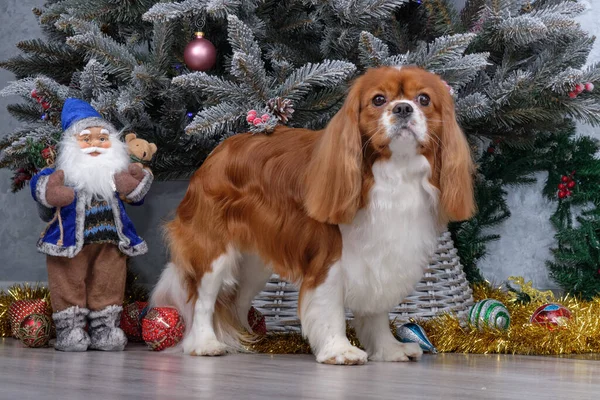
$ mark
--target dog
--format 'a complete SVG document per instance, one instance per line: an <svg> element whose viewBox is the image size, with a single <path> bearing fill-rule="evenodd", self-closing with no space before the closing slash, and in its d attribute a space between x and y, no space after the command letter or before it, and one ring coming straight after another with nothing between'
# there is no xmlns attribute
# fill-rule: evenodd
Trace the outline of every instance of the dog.
<svg viewBox="0 0 600 400"><path fill-rule="evenodd" d="M250 331L246 316L256 295L273 273L299 285L299 315L304 333L319 364L363 364L368 361L404 361L421 358L422 352L417 344L396 341L389 328L389 311L413 291L436 247L438 235L448 222L469 219L475 212L472 177L474 168L467 141L456 120L453 99L445 82L436 75L414 66L372 68L354 81L341 108L324 129L317 131L279 126L271 135L238 134L221 142L192 177L186 194L166 230L171 259L153 292L151 305L178 307L188 327L180 346L186 354L212 356L243 349L242 327ZM352 345L346 336L345 307L354 312L354 326L364 351Z"/></svg>

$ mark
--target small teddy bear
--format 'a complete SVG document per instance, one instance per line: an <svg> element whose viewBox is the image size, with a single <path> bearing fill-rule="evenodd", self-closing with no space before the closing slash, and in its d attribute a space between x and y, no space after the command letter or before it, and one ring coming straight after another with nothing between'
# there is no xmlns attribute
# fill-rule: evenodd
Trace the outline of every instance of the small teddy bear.
<svg viewBox="0 0 600 400"><path fill-rule="evenodd" d="M133 162L142 168L150 169L146 166L151 160L154 155L157 151L157 147L154 143L150 143L144 139L138 138L135 133L130 133L125 136L125 141L127 145L129 153L131 156Z"/></svg>

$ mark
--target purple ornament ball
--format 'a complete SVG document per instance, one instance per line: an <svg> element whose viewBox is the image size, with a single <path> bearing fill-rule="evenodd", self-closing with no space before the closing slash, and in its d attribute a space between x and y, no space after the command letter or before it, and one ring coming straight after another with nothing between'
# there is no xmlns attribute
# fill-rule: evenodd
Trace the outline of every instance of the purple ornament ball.
<svg viewBox="0 0 600 400"><path fill-rule="evenodd" d="M205 35L201 32L196 32L196 38L191 41L186 47L184 51L184 59L185 63L190 70L199 71L206 71L212 68L216 61L217 52L215 46L208 40L203 37Z"/></svg>

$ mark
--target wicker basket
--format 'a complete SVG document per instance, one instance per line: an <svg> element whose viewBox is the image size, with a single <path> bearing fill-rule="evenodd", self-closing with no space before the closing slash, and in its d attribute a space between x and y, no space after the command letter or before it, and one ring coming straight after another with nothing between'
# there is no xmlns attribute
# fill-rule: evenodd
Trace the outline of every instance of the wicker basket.
<svg viewBox="0 0 600 400"><path fill-rule="evenodd" d="M414 292L390 312L390 319L399 322L405 322L413 318L428 319L445 312L457 313L459 316L465 314L473 302L472 291L467 280L449 232L445 232L438 239L438 248L432 257L423 277L416 287ZM298 290L296 286L281 280L278 275L272 275L264 290L255 299L252 305L265 316L267 329L272 332L299 332L301 328L297 314L298 296ZM352 319L352 314L347 312L347 318Z"/></svg>

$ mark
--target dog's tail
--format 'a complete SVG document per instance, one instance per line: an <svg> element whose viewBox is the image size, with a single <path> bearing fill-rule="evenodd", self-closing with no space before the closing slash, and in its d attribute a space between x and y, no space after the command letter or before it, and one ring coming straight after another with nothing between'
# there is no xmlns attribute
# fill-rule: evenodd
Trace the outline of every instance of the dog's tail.
<svg viewBox="0 0 600 400"><path fill-rule="evenodd" d="M249 345L255 340L255 336L246 331L237 313L236 304L237 287L223 288L220 291L214 308L213 319L214 330L218 340L227 346L229 352L249 352ZM182 273L173 262L167 264L151 294L149 307L172 307L177 309L185 322L185 337L189 334L194 318L194 308L197 296L189 296L188 286ZM182 351L181 342L172 349Z"/></svg>

